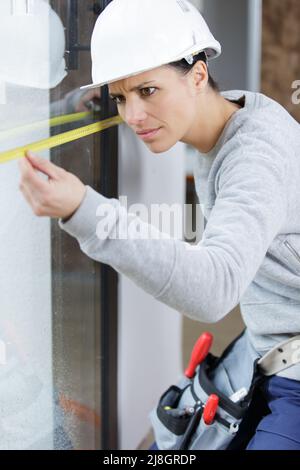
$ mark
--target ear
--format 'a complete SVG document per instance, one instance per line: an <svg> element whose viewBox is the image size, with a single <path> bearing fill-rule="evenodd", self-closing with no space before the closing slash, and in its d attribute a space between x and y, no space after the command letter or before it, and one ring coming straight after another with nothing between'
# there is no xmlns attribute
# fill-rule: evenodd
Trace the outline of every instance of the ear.
<svg viewBox="0 0 300 470"><path fill-rule="evenodd" d="M197 61L194 66L192 70L192 76L193 84L195 88L195 91L200 92L202 92L207 85L209 77L207 65L202 61Z"/></svg>

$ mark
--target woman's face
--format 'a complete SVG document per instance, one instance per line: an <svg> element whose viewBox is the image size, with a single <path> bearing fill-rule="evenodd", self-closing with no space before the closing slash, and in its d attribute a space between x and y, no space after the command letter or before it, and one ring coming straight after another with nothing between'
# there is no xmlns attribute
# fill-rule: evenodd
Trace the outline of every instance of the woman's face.
<svg viewBox="0 0 300 470"><path fill-rule="evenodd" d="M110 84L109 89L110 96L116 103L121 117L147 146L154 153L159 153L167 151L179 141L183 140L189 129L195 116L196 106L196 101L192 83L188 75L184 76L174 68L167 66L163 66L147 72Z"/></svg>

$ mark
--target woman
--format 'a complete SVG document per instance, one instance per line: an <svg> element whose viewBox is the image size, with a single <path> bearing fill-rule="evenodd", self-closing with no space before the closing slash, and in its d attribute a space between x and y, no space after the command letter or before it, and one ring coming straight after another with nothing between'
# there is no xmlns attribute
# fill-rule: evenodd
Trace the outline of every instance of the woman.
<svg viewBox="0 0 300 470"><path fill-rule="evenodd" d="M20 188L36 215L59 218L60 227L77 239L82 250L93 259L110 265L119 272L126 275L154 297L194 319L209 323L217 322L239 304L247 327L242 346L230 360L230 380L234 391L249 381L251 367L241 382L242 368L246 369L247 358L259 357L300 332L300 191L300 136L298 123L277 103L262 95L243 91L220 93L209 74L207 60L219 56L221 49L199 12L185 0L114 0L99 17L92 38L93 89L106 84L122 118L154 154L164 152L180 141L190 145L199 151L195 169L196 188L204 210L206 225L202 241L193 247L182 241L158 235L156 229L127 213L117 200L109 200L83 184L77 177L38 157L29 154L20 161L21 179ZM247 449L300 449L300 364L289 358L269 380L265 391L271 412L260 423ZM99 216L105 214L107 231L99 221ZM125 226L127 237L115 237ZM36 170L48 175L48 181L42 180ZM149 236L140 237L141 231Z"/></svg>

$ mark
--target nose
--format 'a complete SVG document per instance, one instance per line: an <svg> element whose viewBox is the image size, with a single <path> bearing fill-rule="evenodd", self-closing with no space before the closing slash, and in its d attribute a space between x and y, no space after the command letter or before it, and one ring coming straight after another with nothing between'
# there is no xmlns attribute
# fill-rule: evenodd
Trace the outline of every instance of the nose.
<svg viewBox="0 0 300 470"><path fill-rule="evenodd" d="M132 127L137 126L146 120L147 116L147 114L144 108L144 103L143 103L139 100L133 100L129 101L129 99L126 103L125 108L125 121L126 121L128 125Z"/></svg>

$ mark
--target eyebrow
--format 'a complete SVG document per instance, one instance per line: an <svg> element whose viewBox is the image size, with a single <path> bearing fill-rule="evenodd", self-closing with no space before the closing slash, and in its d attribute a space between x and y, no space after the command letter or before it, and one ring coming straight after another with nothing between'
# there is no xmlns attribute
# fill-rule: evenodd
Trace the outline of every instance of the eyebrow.
<svg viewBox="0 0 300 470"><path fill-rule="evenodd" d="M149 81L141 83L139 86L134 87L128 91L130 91L130 92L142 89L145 85L148 85L156 82L153 80L151 81ZM109 93L109 95L111 98L115 98L121 96L121 94L119 93L113 94L115 93Z"/></svg>

